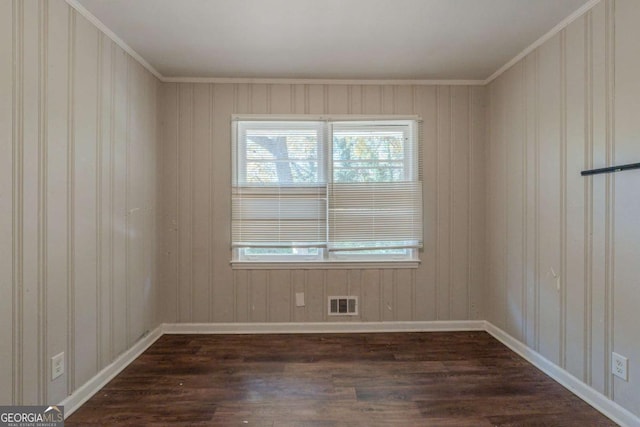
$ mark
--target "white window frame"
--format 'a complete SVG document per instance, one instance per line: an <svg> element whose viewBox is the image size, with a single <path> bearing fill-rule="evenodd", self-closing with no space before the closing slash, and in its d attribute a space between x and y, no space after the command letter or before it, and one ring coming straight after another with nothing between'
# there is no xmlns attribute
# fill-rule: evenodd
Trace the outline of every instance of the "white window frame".
<svg viewBox="0 0 640 427"><path fill-rule="evenodd" d="M243 115L233 117L233 121L237 121L238 126L232 126L233 150L232 184L237 186L239 173L235 171L236 166L246 168L246 148L241 146L245 144L246 126L241 125L242 121L274 122L274 127L284 124L295 126L300 122L307 124L313 122L322 127L318 150L318 161L319 181L328 184L333 180L333 134L334 126L339 128L388 127L405 127L404 134L413 142L406 147L416 152L404 154L404 171L413 180L419 180L419 136L418 127L420 118L416 116L390 117L370 117L348 116L331 117L325 116L269 116ZM234 248L231 263L234 268L350 268L354 266L382 268L416 268L419 264L419 248L406 248L406 254L348 254L341 251L329 251L325 248L318 248L318 255L276 255L272 254L256 255L246 255L243 248Z"/></svg>
<svg viewBox="0 0 640 427"><path fill-rule="evenodd" d="M416 151L415 153L411 152L404 154L404 169L405 179L412 180L419 180L418 171L419 156L418 155L417 124L416 120L346 120L344 121L333 121L328 123L327 140L327 176L332 183L333 181L333 142L334 128L365 130L365 128L382 130L403 127L403 131L404 137L412 142L412 144L407 144L405 149L412 149ZM344 261L348 262L353 261L367 262L390 261L414 261L418 260L418 250L407 248L405 254L361 254L345 253L354 251L327 251L328 254L326 259L330 261Z"/></svg>

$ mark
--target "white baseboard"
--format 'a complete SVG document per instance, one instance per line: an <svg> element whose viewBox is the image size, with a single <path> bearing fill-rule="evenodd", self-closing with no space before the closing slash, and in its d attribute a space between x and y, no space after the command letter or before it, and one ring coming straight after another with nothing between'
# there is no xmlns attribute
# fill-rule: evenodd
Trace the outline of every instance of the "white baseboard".
<svg viewBox="0 0 640 427"><path fill-rule="evenodd" d="M272 334L295 333L344 333L411 332L460 331L482 331L485 327L485 321L400 321L396 322L320 322L280 323L166 323L161 326L164 334Z"/></svg>
<svg viewBox="0 0 640 427"><path fill-rule="evenodd" d="M162 336L162 326L158 327L143 337L129 349L116 358L114 361L99 372L87 382L77 389L69 396L58 404L64 406L65 418L71 415L96 393L153 344L158 339Z"/></svg>
<svg viewBox="0 0 640 427"><path fill-rule="evenodd" d="M515 352L541 370L570 391L606 416L622 426L629 427L640 427L640 418L616 403L557 365L550 361L540 354L494 325L487 321L485 327L486 331L503 344Z"/></svg>
<svg viewBox="0 0 640 427"><path fill-rule="evenodd" d="M627 427L640 427L640 418L608 398L491 323L483 320L469 321L423 321L379 322L318 322L296 323L166 323L157 327L95 376L60 403L65 406L65 417L69 416L133 361L164 334L267 334L300 333L350 333L405 332L470 331L486 331L502 343L596 409L620 425Z"/></svg>

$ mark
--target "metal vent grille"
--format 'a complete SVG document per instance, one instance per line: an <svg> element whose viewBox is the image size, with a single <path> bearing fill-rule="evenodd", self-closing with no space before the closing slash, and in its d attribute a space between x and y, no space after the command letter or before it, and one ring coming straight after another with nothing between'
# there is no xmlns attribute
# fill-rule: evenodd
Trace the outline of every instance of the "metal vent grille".
<svg viewBox="0 0 640 427"><path fill-rule="evenodd" d="M358 298L355 296L330 296L328 299L328 315L358 315Z"/></svg>

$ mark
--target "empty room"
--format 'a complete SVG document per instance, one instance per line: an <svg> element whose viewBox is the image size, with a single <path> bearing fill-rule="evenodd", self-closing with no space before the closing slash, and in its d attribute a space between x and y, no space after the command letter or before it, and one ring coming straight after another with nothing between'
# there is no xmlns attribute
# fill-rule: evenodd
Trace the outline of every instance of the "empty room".
<svg viewBox="0 0 640 427"><path fill-rule="evenodd" d="M0 0L0 426L207 425L215 426L640 426L640 0Z"/></svg>

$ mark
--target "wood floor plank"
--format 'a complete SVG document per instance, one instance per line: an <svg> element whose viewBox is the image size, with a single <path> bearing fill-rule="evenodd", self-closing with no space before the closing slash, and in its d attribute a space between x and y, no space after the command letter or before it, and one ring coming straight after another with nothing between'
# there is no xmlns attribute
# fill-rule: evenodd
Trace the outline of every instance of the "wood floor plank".
<svg viewBox="0 0 640 427"><path fill-rule="evenodd" d="M385 426L538 426L611 426L615 424L483 331L423 333L236 335L165 335L65 421L68 426L165 425L200 426L268 426L272 427Z"/></svg>

